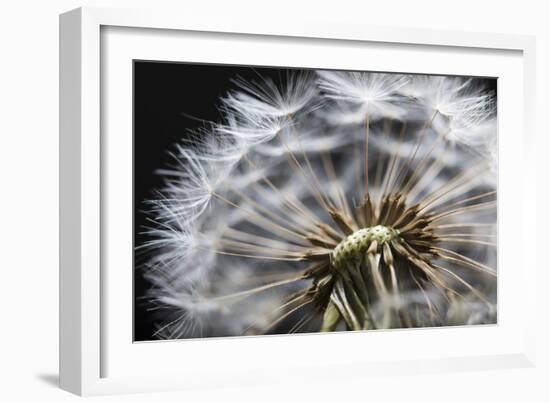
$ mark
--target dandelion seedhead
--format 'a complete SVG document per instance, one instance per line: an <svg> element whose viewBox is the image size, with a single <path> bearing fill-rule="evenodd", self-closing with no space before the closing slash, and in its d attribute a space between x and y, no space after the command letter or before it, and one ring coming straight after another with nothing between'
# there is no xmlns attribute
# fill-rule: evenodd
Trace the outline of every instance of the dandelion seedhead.
<svg viewBox="0 0 550 403"><path fill-rule="evenodd" d="M169 338L374 329L485 323L496 322L496 194L495 181L496 130L495 95L483 87L481 79L376 73L318 71L289 73L281 84L264 78L254 82L235 79L235 89L221 98L222 121L186 136L172 153L173 165L159 171L166 183L155 199L148 201L151 226L146 231L148 242L138 246L148 254L146 275L152 285L149 296L159 311L157 337Z"/></svg>

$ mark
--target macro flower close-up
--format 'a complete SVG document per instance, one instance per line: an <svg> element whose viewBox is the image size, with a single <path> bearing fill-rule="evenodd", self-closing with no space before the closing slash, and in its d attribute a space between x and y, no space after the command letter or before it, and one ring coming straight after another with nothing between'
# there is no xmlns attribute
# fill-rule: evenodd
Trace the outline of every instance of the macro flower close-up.
<svg viewBox="0 0 550 403"><path fill-rule="evenodd" d="M145 289L136 301L153 327L144 340L389 329L490 324L497 323L497 142L496 79L374 72L234 67L212 106L215 110L212 120L193 115L185 121L185 132L175 133L176 141L161 148L166 158L151 170L157 181L136 204L140 216L135 247L136 275ZM193 90L180 94L193 104ZM214 76L216 66L210 66L209 75Z"/></svg>

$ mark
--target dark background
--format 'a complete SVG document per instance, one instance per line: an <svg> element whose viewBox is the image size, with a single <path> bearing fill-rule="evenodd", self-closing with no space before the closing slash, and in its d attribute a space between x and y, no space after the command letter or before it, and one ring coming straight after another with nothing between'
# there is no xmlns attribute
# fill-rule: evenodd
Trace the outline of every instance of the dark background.
<svg viewBox="0 0 550 403"><path fill-rule="evenodd" d="M176 143L186 136L189 129L201 128L202 121L219 121L221 116L218 110L220 99L228 90L236 88L230 80L239 76L246 80L260 81L264 78L269 78L278 83L284 80L290 69L282 68L249 67L225 65L194 64L167 62L134 61L134 228L134 247L148 240L147 236L141 233L146 222L145 206L144 201L152 197L154 190L162 187L162 178L155 174L156 169L165 168L170 159L168 153ZM144 277L141 265L146 257L134 254L134 341L151 340L154 332L155 312L148 309L147 294L150 285ZM496 80L486 80L490 90L496 91Z"/></svg>

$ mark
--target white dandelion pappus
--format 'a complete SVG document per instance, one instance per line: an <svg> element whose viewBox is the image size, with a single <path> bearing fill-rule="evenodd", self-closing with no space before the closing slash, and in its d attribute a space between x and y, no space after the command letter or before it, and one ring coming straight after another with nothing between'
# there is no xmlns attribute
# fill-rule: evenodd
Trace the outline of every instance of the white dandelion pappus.
<svg viewBox="0 0 550 403"><path fill-rule="evenodd" d="M400 90L402 94L417 101L427 109L427 116L431 117L434 128L445 136L448 141L474 147L486 142L487 138L497 134L491 132L496 126L494 115L495 109L494 94L486 92L481 86L474 85L471 78L416 75L411 77L409 83Z"/></svg>
<svg viewBox="0 0 550 403"><path fill-rule="evenodd" d="M192 222L202 214L209 206L213 196L224 184L224 180L231 172L237 162L236 158L232 158L234 148L233 144L212 141L208 143L208 147L194 148L185 148L181 145L176 145L176 152L172 154L175 164L171 169L161 169L156 172L165 178L166 183L163 191L165 198L159 201L172 205L172 210L162 209L169 214L164 216L170 220L183 218L187 222ZM162 219L164 217L156 217Z"/></svg>
<svg viewBox="0 0 550 403"><path fill-rule="evenodd" d="M163 218L152 220L150 226L144 230L151 240L143 244L139 249L147 249L155 252L147 262L147 266L151 269L147 275L153 284L163 281L169 280L173 287L180 286L186 286L206 281L211 268L215 266L217 257L213 249L218 241L221 232L220 224L210 221L207 217L197 218L194 222L190 222L187 217L180 218L176 217L172 219L168 218L173 209L179 215L181 210L170 201L161 206L167 212L160 215L156 209L154 214Z"/></svg>
<svg viewBox="0 0 550 403"><path fill-rule="evenodd" d="M272 80L265 78L261 78L261 82L251 82L238 78L234 82L240 90L230 93L223 98L224 105L229 109L245 116L265 119L285 117L304 110L309 111L313 110L319 106L316 102L311 102L316 98L318 91L316 87L311 84L311 73L305 73L291 74L287 76L283 86L279 87Z"/></svg>
<svg viewBox="0 0 550 403"><path fill-rule="evenodd" d="M151 241L142 247L150 251L148 278L153 285L150 296L162 309L157 337L170 338L351 330L448 325L477 322L474 311L495 305L496 291L495 249L496 191L485 153L438 143L442 136L429 117L436 96L446 100L438 114L452 120L464 122L482 138L497 124L485 99L471 104L466 95L478 91L474 81L439 80L425 79L426 86L438 83L435 88L407 87L412 77L403 75L319 71L315 81L308 72L288 75L281 88L267 78L259 83L238 82L239 89L223 98L224 123L214 125L177 148L175 167L159 172L167 177L165 188L151 210L154 226L149 233ZM365 113L359 125L349 125L348 115L335 118L334 102L351 105ZM444 87L453 94L449 99L437 94ZM329 125L322 113L331 113Z"/></svg>
<svg viewBox="0 0 550 403"><path fill-rule="evenodd" d="M319 86L326 94L327 98L339 101L329 113L332 120L340 123L362 121L368 112L372 119L382 117L399 117L404 111L396 104L400 99L399 90L407 84L409 80L407 76L383 73L344 72L336 71L319 71Z"/></svg>
<svg viewBox="0 0 550 403"><path fill-rule="evenodd" d="M183 141L177 147L180 152L186 149L190 149L195 151L194 155L202 164L222 166L224 170L233 168L248 151L249 144L230 134L219 131L217 126L214 127L189 133Z"/></svg>
<svg viewBox="0 0 550 403"><path fill-rule="evenodd" d="M272 157L282 157L286 154L291 153L301 153L304 149L309 153L318 153L327 152L350 144L354 140L352 136L342 136L341 133L332 132L328 129L321 134L316 130L304 131L299 128L293 127L281 132L281 136L286 140L282 143L267 143L259 144L254 151Z"/></svg>
<svg viewBox="0 0 550 403"><path fill-rule="evenodd" d="M263 143L271 140L288 125L288 120L286 116L278 116L274 117L270 116L258 116L255 111L246 109L239 112L232 111L230 107L226 107L226 123L215 125L215 131L221 136L229 136L246 150L244 147L249 147L255 144ZM230 102L228 99L226 102Z"/></svg>

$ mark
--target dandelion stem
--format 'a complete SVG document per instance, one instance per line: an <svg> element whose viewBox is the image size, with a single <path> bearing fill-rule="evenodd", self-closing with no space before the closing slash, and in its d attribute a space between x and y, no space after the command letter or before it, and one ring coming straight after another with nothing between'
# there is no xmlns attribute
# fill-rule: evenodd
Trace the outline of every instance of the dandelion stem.
<svg viewBox="0 0 550 403"><path fill-rule="evenodd" d="M325 310L321 327L320 332L330 332L335 330L340 322L342 317L339 310L333 301L330 299Z"/></svg>

